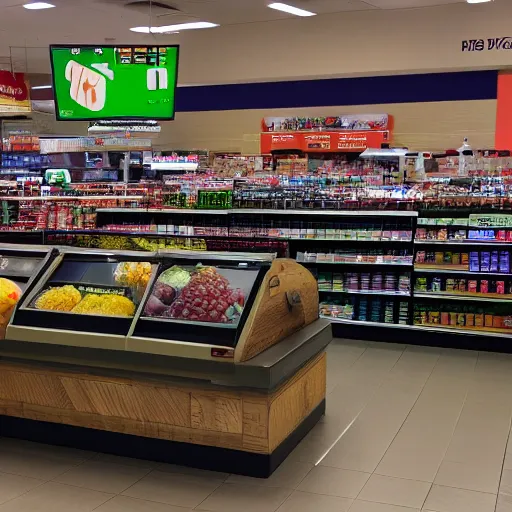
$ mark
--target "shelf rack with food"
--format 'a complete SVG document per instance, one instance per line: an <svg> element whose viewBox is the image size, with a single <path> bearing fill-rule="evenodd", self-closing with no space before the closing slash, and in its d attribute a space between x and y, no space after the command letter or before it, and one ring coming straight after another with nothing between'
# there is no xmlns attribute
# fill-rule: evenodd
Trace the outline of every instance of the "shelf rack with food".
<svg viewBox="0 0 512 512"><path fill-rule="evenodd" d="M440 218L432 215L419 220L415 236L414 299L414 325L474 333L512 333L512 274L510 266L510 254L512 235L510 216L504 213L471 214L466 218Z"/></svg>

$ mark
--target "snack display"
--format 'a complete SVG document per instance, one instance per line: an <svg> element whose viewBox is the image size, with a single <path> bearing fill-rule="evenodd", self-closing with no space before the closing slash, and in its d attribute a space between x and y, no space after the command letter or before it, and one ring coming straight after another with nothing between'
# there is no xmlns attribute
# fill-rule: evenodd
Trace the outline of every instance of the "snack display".
<svg viewBox="0 0 512 512"><path fill-rule="evenodd" d="M145 307L145 316L160 317L201 322L232 324L237 322L243 310L245 299L244 292L239 288L233 288L228 278L223 275L219 270L211 266L205 267L199 265L190 272L178 266L174 266L162 273L154 287Z"/></svg>
<svg viewBox="0 0 512 512"><path fill-rule="evenodd" d="M50 288L41 294L36 300L34 305L36 309L54 311L70 312L82 300L82 296L78 290L72 284L59 287L54 287Z"/></svg>
<svg viewBox="0 0 512 512"><path fill-rule="evenodd" d="M72 309L71 313L108 316L121 316L132 317L135 312L135 303L126 297L110 294L104 294L100 295L94 294L86 294L84 298Z"/></svg>

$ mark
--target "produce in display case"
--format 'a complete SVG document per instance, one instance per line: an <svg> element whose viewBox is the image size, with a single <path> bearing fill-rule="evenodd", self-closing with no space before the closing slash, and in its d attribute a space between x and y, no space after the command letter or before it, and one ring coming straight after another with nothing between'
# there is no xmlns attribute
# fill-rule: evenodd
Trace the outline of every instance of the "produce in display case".
<svg viewBox="0 0 512 512"><path fill-rule="evenodd" d="M54 261L44 276L22 303L15 321L43 333L43 342L66 344L66 338L70 335L91 335L97 338L96 342L104 348L110 348L122 343L130 328L134 316L143 299L148 284L157 267L154 255L142 258L138 255L132 259L122 255L110 253L62 252Z"/></svg>
<svg viewBox="0 0 512 512"><path fill-rule="evenodd" d="M218 358L232 361L237 349L239 362L245 360L318 318L318 298L316 282L311 273L292 260L276 259L270 254L226 253L163 250L156 253L138 254L120 251L112 252L62 249L41 279L21 303L9 327L8 336L12 340L89 348L127 351L212 360Z"/></svg>
<svg viewBox="0 0 512 512"><path fill-rule="evenodd" d="M56 250L45 247L22 248L3 243L0 247L0 339L4 339L7 326L10 320L16 306L22 297L24 293L28 293L42 273L56 254Z"/></svg>
<svg viewBox="0 0 512 512"><path fill-rule="evenodd" d="M196 263L178 256L165 257L159 274L150 293L142 315L135 327L135 336L199 342L206 341L210 344L234 347L247 318L247 313L253 304L257 290L270 266L270 262L265 257L259 258L255 255L249 259L245 257L237 257L236 253L223 255L219 254L216 258L208 254L195 255ZM211 336L211 328L219 329L215 336Z"/></svg>

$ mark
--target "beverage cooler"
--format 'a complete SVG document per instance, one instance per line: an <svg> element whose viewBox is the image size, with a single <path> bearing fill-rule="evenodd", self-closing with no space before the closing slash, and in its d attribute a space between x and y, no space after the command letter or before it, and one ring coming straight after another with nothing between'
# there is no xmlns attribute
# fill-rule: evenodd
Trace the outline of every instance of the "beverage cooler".
<svg viewBox="0 0 512 512"><path fill-rule="evenodd" d="M5 383L0 392L0 434L130 456L263 477L270 475L325 412L326 347L332 338L330 322L318 318L317 282L310 272L294 261L265 254L164 251L149 253L58 248L46 253L41 250L40 263L31 275L12 315L0 351L0 377Z"/></svg>

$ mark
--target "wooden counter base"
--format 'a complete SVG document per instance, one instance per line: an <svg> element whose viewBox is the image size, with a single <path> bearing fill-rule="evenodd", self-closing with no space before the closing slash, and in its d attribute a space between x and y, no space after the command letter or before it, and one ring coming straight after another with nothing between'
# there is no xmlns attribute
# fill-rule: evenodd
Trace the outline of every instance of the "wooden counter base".
<svg viewBox="0 0 512 512"><path fill-rule="evenodd" d="M262 477L269 476L322 415L325 409L326 355L322 353L313 359L278 389L270 394L216 386L196 381L171 385L153 380L137 380L55 369L39 365L16 364L0 360L0 436L10 436L131 456Z"/></svg>

